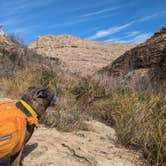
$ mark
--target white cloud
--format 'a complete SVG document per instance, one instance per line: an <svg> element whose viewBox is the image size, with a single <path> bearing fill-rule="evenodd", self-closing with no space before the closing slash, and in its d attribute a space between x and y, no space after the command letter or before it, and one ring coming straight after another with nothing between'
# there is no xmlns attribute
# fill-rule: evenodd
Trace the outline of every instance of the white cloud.
<svg viewBox="0 0 166 166"><path fill-rule="evenodd" d="M127 28L133 24L135 22L131 21L133 22L130 22L126 24L119 26L112 27L108 29L105 29L97 31L95 34L87 38L90 39L96 39L108 36L109 35L115 34L116 33L122 30Z"/></svg>
<svg viewBox="0 0 166 166"><path fill-rule="evenodd" d="M137 20L139 22L141 22L149 20L159 15L158 13L155 14L143 17Z"/></svg>
<svg viewBox="0 0 166 166"><path fill-rule="evenodd" d="M16 15L21 14L21 15L26 12L33 8L38 8L43 7L50 4L50 3L54 1L55 0L37 0L33 1L27 0L19 0L15 1L3 1L5 2L1 3L0 8L1 13L0 18L8 17L11 16L9 17Z"/></svg>
<svg viewBox="0 0 166 166"><path fill-rule="evenodd" d="M52 24L47 26L48 28L53 29L59 27L63 27L70 26L81 23L86 22L88 21L97 19L105 17L110 17L113 15L106 15L102 16L103 15L93 18L85 17L77 19L79 18L74 18L72 19L71 17L69 21L67 21L60 23ZM95 29L97 28L92 28Z"/></svg>
<svg viewBox="0 0 166 166"><path fill-rule="evenodd" d="M32 32L32 30L34 30L38 27L35 25L28 25L34 22L33 20L36 18L42 17L41 16L41 14L43 11L36 12L35 14L30 12L31 10L31 9L44 7L54 1L52 0L37 0L33 1L25 0L20 0L14 1L3 1L0 6L1 15L0 16L0 25L3 25L6 32L27 33ZM26 27L25 28L24 22L26 23ZM22 16L26 16L27 17L22 17ZM35 29L32 29L33 28Z"/></svg>
<svg viewBox="0 0 166 166"><path fill-rule="evenodd" d="M130 36L132 38L127 39L129 36L129 35L117 38L115 37L116 38L111 38L104 41L106 42L121 43L128 43L137 44L141 43L145 41L153 35L150 33L144 32L134 31L129 34L133 34L131 35Z"/></svg>
<svg viewBox="0 0 166 166"><path fill-rule="evenodd" d="M118 43L129 43L128 40L126 40L119 38L111 38L106 40L103 42L107 42Z"/></svg>
<svg viewBox="0 0 166 166"><path fill-rule="evenodd" d="M87 17L100 15L114 11L122 8L128 7L132 5L132 3L126 3L115 7L111 7L102 9L99 9L95 11L93 11L89 13L84 14L78 17ZM102 0L102 5L104 3ZM94 8L94 3L93 6ZM106 5L109 6L111 5Z"/></svg>
<svg viewBox="0 0 166 166"><path fill-rule="evenodd" d="M154 14L142 17L136 20L134 20L130 22L120 26L115 26L110 28L97 31L94 35L89 36L88 39L97 39L111 35L121 31L122 30L127 28L132 25L132 24L141 22L149 20L162 14L166 14L166 11L160 11L162 12L154 13ZM126 37L126 38L128 37L132 37L136 36L135 37L132 42L136 43L140 43L150 36L152 34L148 33L140 34L140 32L138 31L132 31L134 32L130 32ZM127 40L122 40L125 41ZM120 39L119 41L121 41Z"/></svg>
<svg viewBox="0 0 166 166"><path fill-rule="evenodd" d="M97 12L93 12L82 15L79 17L86 17L93 16L101 14L115 10L121 7L117 7L115 8L108 8L96 11Z"/></svg>
<svg viewBox="0 0 166 166"><path fill-rule="evenodd" d="M131 43L142 43L143 42L152 36L152 34L150 33L145 32L143 33L138 35L133 38L130 42Z"/></svg>
<svg viewBox="0 0 166 166"><path fill-rule="evenodd" d="M149 15L142 17L137 20L134 21L138 22L142 22L147 21L156 17L163 14L166 14L166 11L162 11Z"/></svg>
<svg viewBox="0 0 166 166"><path fill-rule="evenodd" d="M128 34L124 37L126 38L133 37L138 35L142 32L138 31L133 31L125 33Z"/></svg>

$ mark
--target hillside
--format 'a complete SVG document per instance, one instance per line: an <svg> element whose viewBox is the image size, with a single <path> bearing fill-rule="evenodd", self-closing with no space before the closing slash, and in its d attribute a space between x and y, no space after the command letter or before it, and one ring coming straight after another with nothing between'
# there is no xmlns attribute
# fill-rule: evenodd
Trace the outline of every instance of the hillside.
<svg viewBox="0 0 166 166"><path fill-rule="evenodd" d="M129 49L133 48L136 45L124 44L119 44L105 43L93 41L84 40L68 35L62 35L58 36L48 35L49 36L44 36L40 37L33 43L29 46L29 48L34 50L38 53L49 57L56 57L60 59L61 61L65 63L67 70L72 71L70 72L84 76L86 76L92 74L101 68L107 65Z"/></svg>
<svg viewBox="0 0 166 166"><path fill-rule="evenodd" d="M151 91L152 89L156 91L165 91L166 87L166 28L162 28L161 30L157 32L149 39L143 43L138 45L120 56L108 65L99 70L96 75L102 83L103 85L103 79L104 81L104 86L108 86L109 88L114 87L122 87L122 88L126 87L133 90L142 91ZM112 84L108 85L110 81L110 80L115 80L115 82L113 86Z"/></svg>
<svg viewBox="0 0 166 166"><path fill-rule="evenodd" d="M40 127L34 134L29 143L24 150L23 165L72 165L105 166L116 165L130 166L154 165L163 166L166 162L166 130L165 123L166 97L165 93L152 93L154 92L151 88L149 93L145 93L147 88L146 81L144 76L149 72L153 73L158 76L157 87L160 88L160 83L163 78L165 69L165 29L163 29L145 42L126 52L128 45L104 43L83 40L69 36L52 36L53 39L44 40L40 47L31 48L35 43L30 46L31 50L25 46L14 43L2 33L0 36L0 60L1 68L0 72L1 96L3 102L7 98L19 99L25 89L30 86L50 86L55 92L59 99L56 107L49 108L45 116L41 121L44 127ZM137 82L133 91L128 90L121 82L128 78ZM98 74L112 89L110 89L106 86L103 86L93 78L97 78ZM92 77L82 78L80 75L85 76L93 74L97 69L99 74L95 73ZM143 85L145 85L140 94L134 91ZM72 73L76 77L67 77ZM99 67L109 65L101 70ZM121 53L125 54L116 59ZM145 159L145 165L143 162L142 155ZM130 86L129 81L125 85ZM137 79L142 77L141 82ZM47 38L42 36L40 39ZM107 64L113 61L111 65ZM149 85L151 78L147 84ZM120 83L120 87L116 88ZM43 45L47 43L46 47ZM136 45L129 45L131 47ZM54 55L55 52L59 54ZM131 150L132 148L136 151Z"/></svg>
<svg viewBox="0 0 166 166"><path fill-rule="evenodd" d="M14 75L18 70L22 70L22 71L26 68L46 68L50 70L52 70L56 73L63 73L64 69L63 70L63 65L57 57L45 57L36 53L33 51L32 51L25 46L14 42L5 36L5 35L1 30L0 32L0 76L14 76Z"/></svg>
<svg viewBox="0 0 166 166"><path fill-rule="evenodd" d="M165 77L166 67L166 27L156 33L149 39L145 42L141 44L126 52L111 63L106 67L101 70L101 72L105 72L109 75L116 76L124 75L130 72L131 71L139 69L152 69L157 70L157 68L160 69L160 76Z"/></svg>

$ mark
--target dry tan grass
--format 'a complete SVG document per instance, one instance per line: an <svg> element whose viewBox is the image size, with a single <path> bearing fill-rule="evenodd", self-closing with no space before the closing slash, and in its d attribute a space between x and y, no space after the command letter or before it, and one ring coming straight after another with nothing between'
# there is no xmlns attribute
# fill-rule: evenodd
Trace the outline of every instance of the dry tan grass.
<svg viewBox="0 0 166 166"><path fill-rule="evenodd" d="M2 78L2 83L3 89L1 90L5 91L5 93L9 96L13 98L17 97L17 98L21 96L25 90L26 89L30 86L33 85L35 78L35 70L32 69L28 70L30 69L25 69L25 71L17 71L15 75L12 79L10 78Z"/></svg>
<svg viewBox="0 0 166 166"><path fill-rule="evenodd" d="M41 85L45 84L50 86L57 91L58 96L60 96L59 103L57 107L49 111L45 118L44 123L52 127L55 127L60 130L67 131L71 131L80 128L84 128L81 123L83 119L94 118L106 123L115 127L119 141L125 146L134 148L142 151L149 164L147 165L162 166L166 164L166 115L166 94L157 93L143 93L133 92L122 88L115 91L110 91L107 89L101 88L98 83L88 80L90 79L74 80L68 80L52 75L53 73L46 70L37 71L35 70L26 70L26 72L18 72L14 79L3 79L4 89L8 95L14 96L18 97L28 86L36 84Z"/></svg>
<svg viewBox="0 0 166 166"><path fill-rule="evenodd" d="M165 94L146 94L132 93L120 94L114 93L110 102L111 108L111 115L115 122L115 126L119 140L125 145L135 147L135 148L142 149L145 156L149 162L153 165L162 165L166 164L166 148L165 150L166 144L166 113L165 115L166 107L166 98Z"/></svg>

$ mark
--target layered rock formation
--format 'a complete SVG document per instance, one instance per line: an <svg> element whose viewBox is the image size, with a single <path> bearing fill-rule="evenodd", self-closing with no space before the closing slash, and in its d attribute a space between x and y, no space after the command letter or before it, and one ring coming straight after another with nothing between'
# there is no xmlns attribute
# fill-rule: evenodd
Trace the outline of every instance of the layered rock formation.
<svg viewBox="0 0 166 166"><path fill-rule="evenodd" d="M92 74L101 68L105 66L110 62L114 60L126 51L134 47L136 45L124 44L118 44L104 43L92 41L84 40L69 35L65 35L57 36L49 35L47 36L39 37L37 41L32 44L28 47L34 50L38 53L49 57L57 57L66 64L66 69L71 71L73 73L84 76L90 75Z"/></svg>
<svg viewBox="0 0 166 166"><path fill-rule="evenodd" d="M156 73L157 73L158 77L162 78L166 78L166 27L165 27L160 30L160 31L156 33L149 39L144 43L139 45L128 51L114 61L109 65L101 70L100 73L106 73L110 76L119 76L124 75L132 71L140 69L147 69Z"/></svg>

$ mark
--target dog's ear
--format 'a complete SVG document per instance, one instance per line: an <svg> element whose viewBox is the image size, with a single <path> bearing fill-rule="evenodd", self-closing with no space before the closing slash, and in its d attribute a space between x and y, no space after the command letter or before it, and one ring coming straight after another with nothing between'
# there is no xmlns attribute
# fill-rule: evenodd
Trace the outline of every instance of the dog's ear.
<svg viewBox="0 0 166 166"><path fill-rule="evenodd" d="M42 89L37 90L37 93L36 91L35 97L40 98L47 98L48 96L47 88Z"/></svg>

